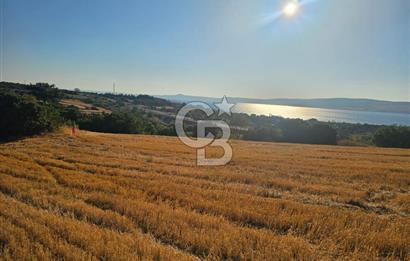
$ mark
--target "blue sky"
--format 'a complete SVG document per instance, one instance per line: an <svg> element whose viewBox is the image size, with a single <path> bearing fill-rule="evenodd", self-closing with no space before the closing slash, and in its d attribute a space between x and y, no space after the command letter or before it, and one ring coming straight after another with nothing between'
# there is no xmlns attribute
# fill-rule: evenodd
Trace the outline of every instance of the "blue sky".
<svg viewBox="0 0 410 261"><path fill-rule="evenodd" d="M283 0L206 0L202 1L184 0L40 0L0 0L2 4L2 80L22 82L49 82L63 88L72 89L76 87L86 90L110 91L115 80L118 91L126 93L171 94L183 94L221 97L222 95L257 98L299 98L338 97L371 98L393 100L409 100L409 0L317 0L305 5L296 17L269 21L265 19L281 9Z"/></svg>

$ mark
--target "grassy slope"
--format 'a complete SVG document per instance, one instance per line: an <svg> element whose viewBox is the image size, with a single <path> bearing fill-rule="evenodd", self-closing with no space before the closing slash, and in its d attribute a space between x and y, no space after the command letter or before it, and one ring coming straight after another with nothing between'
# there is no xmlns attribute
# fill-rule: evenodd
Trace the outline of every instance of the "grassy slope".
<svg viewBox="0 0 410 261"><path fill-rule="evenodd" d="M233 141L234 160L226 167L195 167L195 151L181 144L177 138L167 137L99 134L81 131L75 139L65 132L0 145L0 257L16 259L32 256L42 259L65 259L69 260L90 259L124 260L135 259L172 259L177 260L201 258L218 259L280 259L298 258L303 260L346 258L373 259L387 257L404 260L410 257L410 151L397 149L362 148Z"/></svg>

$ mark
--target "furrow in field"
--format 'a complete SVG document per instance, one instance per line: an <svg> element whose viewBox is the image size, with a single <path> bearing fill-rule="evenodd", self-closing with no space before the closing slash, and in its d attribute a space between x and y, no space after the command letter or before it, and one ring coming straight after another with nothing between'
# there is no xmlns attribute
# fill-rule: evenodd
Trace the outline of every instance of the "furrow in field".
<svg viewBox="0 0 410 261"><path fill-rule="evenodd" d="M44 210L34 208L30 206L3 195L0 195L0 202L5 207L0 210L1 215L19 222L26 220L37 223L33 228L40 230L39 233L47 233L46 230L51 230L50 234L53 234L65 240L72 245L84 250L88 253L91 253L99 259L118 260L137 260L156 259L160 258L167 259L192 260L191 256L180 253L170 248L151 242L141 235L125 233L120 233L88 224L72 218L54 214ZM83 260L79 256L77 260ZM44 232L40 229L44 227Z"/></svg>
<svg viewBox="0 0 410 261"><path fill-rule="evenodd" d="M105 182L110 181L111 187L100 185L80 185L84 190L86 186L88 191L99 191L123 195L132 195L131 191L141 191L147 194L137 193L138 197L142 197L146 195L155 201L163 201L175 207L180 206L202 213L207 213L213 215L221 215L233 222L249 226L268 228L279 234L287 234L294 233L307 238L312 242L322 241L329 237L347 246L360 249L362 244L357 242L364 242L377 248L378 242L373 241L374 235L365 232L378 229L379 238L385 240L387 244L394 241L387 236L391 229L395 230L398 236L404 238L410 227L401 226L406 219L391 220L387 219L381 219L374 215L366 214L356 214L328 207L313 207L282 200L268 200L230 192L220 193L213 191L206 191L190 186L183 186L169 182L162 183L154 181L150 181L126 179L114 176L105 177ZM391 249L388 254L393 254L399 251L408 251L404 241L395 249ZM98 176L87 174L80 174L87 184L91 183L91 180L98 180ZM59 172L62 177L74 176L75 172L70 174L68 170L50 170L54 172ZM78 187L77 182L66 179L66 185ZM357 234L355 238L341 236L353 231ZM128 202L133 198L125 196L124 201ZM328 230L322 230L324 226ZM117 184L117 188L112 184Z"/></svg>

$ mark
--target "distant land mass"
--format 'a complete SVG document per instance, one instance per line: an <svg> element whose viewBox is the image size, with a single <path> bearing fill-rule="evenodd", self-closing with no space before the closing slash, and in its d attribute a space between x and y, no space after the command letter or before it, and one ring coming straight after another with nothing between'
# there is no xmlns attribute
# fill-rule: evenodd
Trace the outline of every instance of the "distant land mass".
<svg viewBox="0 0 410 261"><path fill-rule="evenodd" d="M410 114L410 102L401 102L380 100L368 99L338 98L328 98L306 99L290 99L286 98L274 99L260 99L250 98L228 97L228 101L236 103L252 103L259 104L282 105L304 107L318 108L342 110L357 111L382 112L393 113L401 113ZM179 94L177 95L165 95L155 96L175 102L182 102L201 101L211 103L219 101L221 98L206 97L198 96L191 96Z"/></svg>

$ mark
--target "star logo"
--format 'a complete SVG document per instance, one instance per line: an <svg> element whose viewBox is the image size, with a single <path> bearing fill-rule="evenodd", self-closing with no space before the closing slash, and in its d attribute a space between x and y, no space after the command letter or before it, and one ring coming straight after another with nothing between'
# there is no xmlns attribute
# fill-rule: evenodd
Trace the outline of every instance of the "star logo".
<svg viewBox="0 0 410 261"><path fill-rule="evenodd" d="M219 116L220 116L225 113L230 116L231 116L231 108L236 105L234 104L230 104L228 101L226 96L224 96L221 101L220 103L214 103L215 106L218 107L219 112L218 115Z"/></svg>

